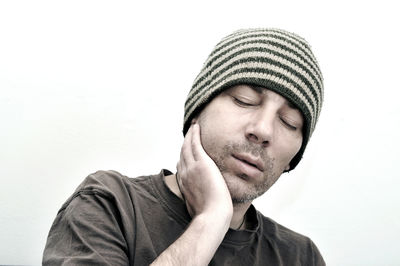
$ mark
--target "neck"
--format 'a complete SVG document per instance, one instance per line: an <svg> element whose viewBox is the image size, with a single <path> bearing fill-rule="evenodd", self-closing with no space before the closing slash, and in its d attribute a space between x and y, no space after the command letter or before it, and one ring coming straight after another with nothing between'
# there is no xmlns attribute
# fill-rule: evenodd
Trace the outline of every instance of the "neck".
<svg viewBox="0 0 400 266"><path fill-rule="evenodd" d="M233 215L231 220L230 227L232 229L238 230L242 230L246 228L246 223L245 214L251 204L251 202L245 202L247 203L235 204L233 206ZM165 182L168 188L177 196L181 199L184 200L177 184L175 174L172 175L166 176L165 177Z"/></svg>
<svg viewBox="0 0 400 266"><path fill-rule="evenodd" d="M247 211L251 204L251 202L245 202L247 203L238 204L234 204L233 207L233 214L232 219L230 224L230 228L238 230L242 230L246 228L246 219L245 215Z"/></svg>

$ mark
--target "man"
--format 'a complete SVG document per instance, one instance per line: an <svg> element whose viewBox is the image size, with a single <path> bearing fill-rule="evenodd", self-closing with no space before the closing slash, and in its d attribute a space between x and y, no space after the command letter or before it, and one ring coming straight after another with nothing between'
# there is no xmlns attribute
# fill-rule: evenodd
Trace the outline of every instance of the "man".
<svg viewBox="0 0 400 266"><path fill-rule="evenodd" d="M43 263L50 265L66 264L77 265L238 265L325 265L319 251L310 239L286 228L256 211L251 202L270 188L284 172L294 169L299 162L314 128L321 109L323 90L322 76L315 58L306 41L297 35L279 29L249 29L235 32L222 40L214 49L197 77L185 103L184 132L185 137L175 175L164 169L157 175L131 179L113 171L95 173L87 177L60 210L50 231L44 254Z"/></svg>

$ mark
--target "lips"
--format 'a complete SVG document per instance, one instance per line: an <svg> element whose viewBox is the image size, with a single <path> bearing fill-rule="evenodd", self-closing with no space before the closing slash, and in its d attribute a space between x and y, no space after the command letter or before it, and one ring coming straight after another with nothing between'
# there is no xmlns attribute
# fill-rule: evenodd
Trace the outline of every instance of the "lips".
<svg viewBox="0 0 400 266"><path fill-rule="evenodd" d="M264 170L264 165L262 161L259 157L255 157L251 155L247 154L232 154L233 157L251 166L256 168L260 171L263 172Z"/></svg>

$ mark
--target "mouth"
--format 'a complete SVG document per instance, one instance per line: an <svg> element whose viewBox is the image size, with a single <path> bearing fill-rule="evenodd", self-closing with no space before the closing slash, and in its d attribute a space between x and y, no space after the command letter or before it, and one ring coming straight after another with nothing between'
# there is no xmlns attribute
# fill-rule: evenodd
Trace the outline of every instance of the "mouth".
<svg viewBox="0 0 400 266"><path fill-rule="evenodd" d="M251 166L252 167L256 168L260 171L263 172L264 170L264 166L260 158L256 157L246 154L232 154L232 156L236 159L241 161Z"/></svg>

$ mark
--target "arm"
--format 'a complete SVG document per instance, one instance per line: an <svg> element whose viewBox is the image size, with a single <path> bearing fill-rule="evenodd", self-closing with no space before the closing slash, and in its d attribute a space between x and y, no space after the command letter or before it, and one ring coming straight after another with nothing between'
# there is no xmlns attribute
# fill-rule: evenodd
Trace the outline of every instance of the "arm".
<svg viewBox="0 0 400 266"><path fill-rule="evenodd" d="M120 230L118 209L113 203L111 196L101 192L88 189L79 192L58 214L50 230L43 256L42 265L128 265L128 255L126 241Z"/></svg>
<svg viewBox="0 0 400 266"><path fill-rule="evenodd" d="M194 123L189 130L186 136L182 147L180 160L177 166L180 178L178 181L184 195L189 213L193 217L192 221L184 233L155 260L151 265L207 265L213 256L223 239L229 227L233 212L232 202L229 191L223 178L219 170L213 161L204 150L201 144L200 135L200 129L198 125Z"/></svg>

